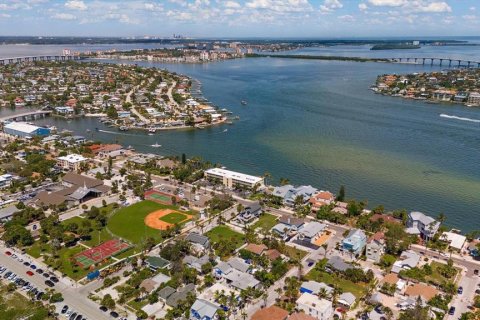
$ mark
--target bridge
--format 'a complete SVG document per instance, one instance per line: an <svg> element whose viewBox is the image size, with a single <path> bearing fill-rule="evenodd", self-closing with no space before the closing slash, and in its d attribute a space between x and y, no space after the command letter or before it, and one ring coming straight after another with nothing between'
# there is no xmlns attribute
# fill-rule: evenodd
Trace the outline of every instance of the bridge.
<svg viewBox="0 0 480 320"><path fill-rule="evenodd" d="M39 111L35 111L22 113L18 114L14 114L0 118L0 122L11 121L24 121L33 120L46 117L47 116L53 112L50 110L41 110Z"/></svg>
<svg viewBox="0 0 480 320"><path fill-rule="evenodd" d="M44 55L42 56L35 56L13 57L0 59L0 65L4 65L9 64L25 62L44 61L67 61L80 60L84 58L78 55Z"/></svg>
<svg viewBox="0 0 480 320"><path fill-rule="evenodd" d="M476 68L480 68L480 61L466 60L459 59L441 58L429 58L427 57L423 58L413 57L408 58L394 58L388 59L394 63L408 63L426 65L431 65L431 66L435 65L453 67L451 66L457 67Z"/></svg>

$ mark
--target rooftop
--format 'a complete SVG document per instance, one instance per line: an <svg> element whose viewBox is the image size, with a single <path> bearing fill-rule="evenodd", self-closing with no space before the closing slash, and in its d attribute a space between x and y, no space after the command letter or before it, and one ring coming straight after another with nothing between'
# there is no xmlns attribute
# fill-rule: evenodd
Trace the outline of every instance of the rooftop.
<svg viewBox="0 0 480 320"><path fill-rule="evenodd" d="M205 171L207 174L211 174L223 177L232 178L232 179L244 182L251 183L261 183L264 179L261 177L254 176L236 172L219 168L212 168Z"/></svg>

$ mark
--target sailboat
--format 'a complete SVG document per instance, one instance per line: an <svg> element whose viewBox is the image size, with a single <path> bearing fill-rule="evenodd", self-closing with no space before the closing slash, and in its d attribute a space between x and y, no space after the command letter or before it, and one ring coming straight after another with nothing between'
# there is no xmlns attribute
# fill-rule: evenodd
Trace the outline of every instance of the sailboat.
<svg viewBox="0 0 480 320"><path fill-rule="evenodd" d="M161 146L161 145L157 143L156 143L152 145L151 146L151 147L156 148L162 147Z"/></svg>

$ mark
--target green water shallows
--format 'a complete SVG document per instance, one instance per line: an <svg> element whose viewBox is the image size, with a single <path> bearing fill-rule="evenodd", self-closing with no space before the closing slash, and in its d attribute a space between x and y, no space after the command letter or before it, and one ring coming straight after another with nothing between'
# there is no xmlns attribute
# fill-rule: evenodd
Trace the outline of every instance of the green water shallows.
<svg viewBox="0 0 480 320"><path fill-rule="evenodd" d="M145 66L166 67L171 70L189 75L201 81L204 95L215 104L229 109L242 118L225 132L224 127L196 130L159 132L153 136L135 132L121 133L111 128L105 128L94 119L83 119L66 122L62 120L48 119L40 121L85 134L87 128L92 129L89 138L131 145L139 151L169 154L199 155L209 160L222 163L231 169L259 175L269 171L276 181L281 177L289 178L295 184L309 184L336 192L341 184L345 185L348 198L368 199L370 208L380 203L390 209L403 208L422 211L435 217L442 211L448 216L447 224L465 230L480 229L480 166L478 161L480 124L473 122L442 118L442 113L480 120L480 110L456 105L434 105L373 94L368 88L380 73L403 73L427 70L430 67L385 64L262 58L230 61L201 65L170 65L138 63ZM159 150L149 146L157 142L163 146ZM240 100L247 100L249 105L241 106ZM95 127L111 132L95 132Z"/></svg>

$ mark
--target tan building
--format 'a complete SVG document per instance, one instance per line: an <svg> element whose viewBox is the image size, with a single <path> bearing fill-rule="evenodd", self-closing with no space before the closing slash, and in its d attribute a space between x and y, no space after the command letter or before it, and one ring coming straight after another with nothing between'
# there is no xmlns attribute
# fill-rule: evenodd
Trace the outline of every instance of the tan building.
<svg viewBox="0 0 480 320"><path fill-rule="evenodd" d="M78 171L81 167L82 164L87 162L89 160L81 155L75 154L69 154L71 155L63 156L57 158L57 164L64 169L72 171Z"/></svg>

